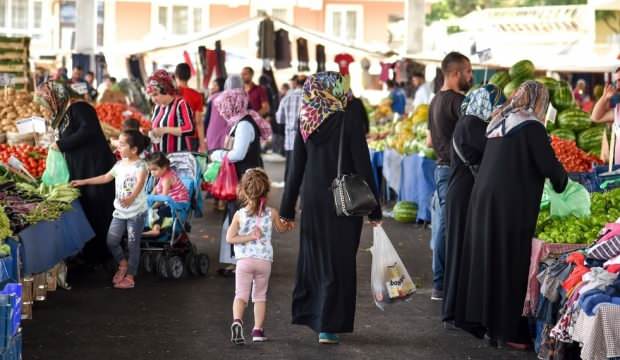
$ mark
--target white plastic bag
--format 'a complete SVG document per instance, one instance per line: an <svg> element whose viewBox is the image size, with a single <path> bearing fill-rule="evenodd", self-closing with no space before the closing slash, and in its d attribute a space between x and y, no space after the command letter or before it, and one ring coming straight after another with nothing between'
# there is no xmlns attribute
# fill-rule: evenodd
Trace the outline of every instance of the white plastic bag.
<svg viewBox="0 0 620 360"><path fill-rule="evenodd" d="M382 310L384 310L385 305L410 300L411 296L416 292L416 287L387 235L381 225L374 228L374 234L373 245L370 250L372 254L371 281L371 286L374 302Z"/></svg>

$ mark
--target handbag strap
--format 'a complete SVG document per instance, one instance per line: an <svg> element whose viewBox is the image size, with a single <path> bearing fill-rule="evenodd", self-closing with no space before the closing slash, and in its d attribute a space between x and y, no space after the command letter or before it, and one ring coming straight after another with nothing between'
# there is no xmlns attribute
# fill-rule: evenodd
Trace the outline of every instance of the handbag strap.
<svg viewBox="0 0 620 360"><path fill-rule="evenodd" d="M341 178L342 174L342 158L343 146L344 130L344 126L345 116L343 116L341 124L339 140L338 164L337 167L337 178Z"/></svg>

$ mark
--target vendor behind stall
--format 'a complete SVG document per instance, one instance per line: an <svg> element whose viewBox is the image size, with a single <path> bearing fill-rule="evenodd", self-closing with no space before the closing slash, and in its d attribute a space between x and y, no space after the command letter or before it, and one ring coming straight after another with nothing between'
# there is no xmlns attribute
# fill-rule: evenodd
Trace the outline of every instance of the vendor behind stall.
<svg viewBox="0 0 620 360"><path fill-rule="evenodd" d="M51 126L57 133L57 142L51 145L51 148L59 150L63 153L67 163L71 180L94 177L106 172L114 165L115 159L101 128L95 109L88 103L75 97L69 88L61 83L52 81L46 81L37 88L37 98L40 103L51 111ZM109 256L106 243L106 238L111 219L115 194L114 184L96 187L88 186L81 189L80 201L87 218L96 234L94 239L87 243L83 251L84 260L92 264L103 263Z"/></svg>

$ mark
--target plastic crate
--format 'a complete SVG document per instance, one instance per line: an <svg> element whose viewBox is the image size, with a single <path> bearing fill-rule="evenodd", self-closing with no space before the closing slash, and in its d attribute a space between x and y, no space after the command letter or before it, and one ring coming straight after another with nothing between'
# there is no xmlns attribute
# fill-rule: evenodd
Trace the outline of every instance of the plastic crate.
<svg viewBox="0 0 620 360"><path fill-rule="evenodd" d="M22 360L22 336L21 332L15 336L11 338L8 345L0 354L0 360Z"/></svg>
<svg viewBox="0 0 620 360"><path fill-rule="evenodd" d="M11 340L18 334L21 321L22 288L20 283L8 283L0 293L0 350L3 350L11 346Z"/></svg>
<svg viewBox="0 0 620 360"><path fill-rule="evenodd" d="M600 191L599 186L600 184L597 177L597 174L593 171L594 172L582 173L568 173L568 177L572 180L582 185L586 188L588 192L596 192Z"/></svg>

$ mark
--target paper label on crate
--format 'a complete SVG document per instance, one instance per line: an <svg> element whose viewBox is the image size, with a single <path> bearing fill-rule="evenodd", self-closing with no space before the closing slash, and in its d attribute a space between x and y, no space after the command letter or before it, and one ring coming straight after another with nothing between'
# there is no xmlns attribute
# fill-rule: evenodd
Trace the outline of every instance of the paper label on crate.
<svg viewBox="0 0 620 360"><path fill-rule="evenodd" d="M38 133L43 134L47 132L47 128L45 119L38 117L31 117L29 118L21 119L16 122L16 126L19 134L26 134L34 132Z"/></svg>
<svg viewBox="0 0 620 360"><path fill-rule="evenodd" d="M1 73L0 76L0 86L6 86L11 85L15 76L14 74L5 73Z"/></svg>

